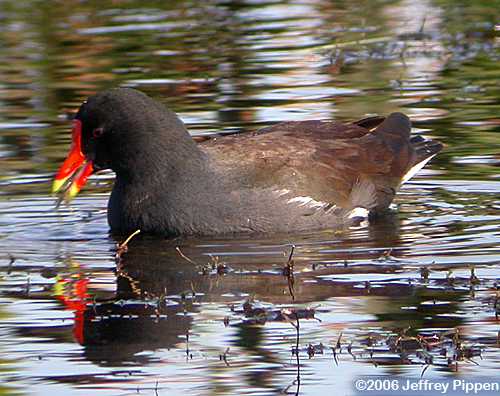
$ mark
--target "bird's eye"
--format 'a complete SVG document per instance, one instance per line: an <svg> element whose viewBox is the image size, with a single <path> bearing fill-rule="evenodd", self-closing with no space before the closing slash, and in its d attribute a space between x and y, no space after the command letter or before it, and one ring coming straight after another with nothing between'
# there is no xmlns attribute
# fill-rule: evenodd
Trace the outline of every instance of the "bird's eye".
<svg viewBox="0 0 500 396"><path fill-rule="evenodd" d="M100 128L97 128L93 130L92 134L94 138L98 138L102 136L104 132L104 129L102 127L98 127Z"/></svg>

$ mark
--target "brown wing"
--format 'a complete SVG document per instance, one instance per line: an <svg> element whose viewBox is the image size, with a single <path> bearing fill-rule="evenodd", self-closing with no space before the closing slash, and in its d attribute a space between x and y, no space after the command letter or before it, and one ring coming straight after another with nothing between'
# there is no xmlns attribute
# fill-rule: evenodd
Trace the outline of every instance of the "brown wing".
<svg viewBox="0 0 500 396"><path fill-rule="evenodd" d="M399 113L394 113L383 122L380 117L362 120L357 123L348 124L326 121L285 122L251 133L221 137L200 143L200 147L206 152L226 180L233 180L236 186L245 185L248 189L261 188L272 188L289 191L289 196L307 196L319 201L328 202L347 209L359 206L369 209L384 209L389 205L404 175L416 160L415 152L410 141L410 123L407 117ZM373 132L368 129L380 124Z"/></svg>

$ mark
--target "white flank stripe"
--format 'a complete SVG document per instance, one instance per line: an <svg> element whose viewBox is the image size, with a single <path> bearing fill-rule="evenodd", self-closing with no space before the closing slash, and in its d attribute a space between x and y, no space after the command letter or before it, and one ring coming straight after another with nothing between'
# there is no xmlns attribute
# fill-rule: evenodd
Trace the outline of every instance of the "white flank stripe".
<svg viewBox="0 0 500 396"><path fill-rule="evenodd" d="M318 208L323 207L327 205L325 202L317 201L310 197L304 196L297 196L299 197L295 197L288 200L287 203L291 204L294 203L298 203L300 207L301 206L318 207Z"/></svg>
<svg viewBox="0 0 500 396"><path fill-rule="evenodd" d="M403 184L409 180L429 162L436 154L435 154L420 162L415 165L403 176L401 184Z"/></svg>

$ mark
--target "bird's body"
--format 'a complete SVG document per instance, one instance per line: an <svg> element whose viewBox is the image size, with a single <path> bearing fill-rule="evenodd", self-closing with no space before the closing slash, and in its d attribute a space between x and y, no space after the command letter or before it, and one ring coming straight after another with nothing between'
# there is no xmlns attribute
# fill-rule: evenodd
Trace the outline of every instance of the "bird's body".
<svg viewBox="0 0 500 396"><path fill-rule="evenodd" d="M112 232L125 233L138 229L150 233L174 235L209 235L233 233L298 231L334 227L348 223L356 208L363 208L372 213L379 213L388 208L405 177L422 166L441 149L440 143L418 137L410 139L410 120L402 113L393 113L386 119L376 117L349 124L327 121L305 121L281 123L258 131L214 138L198 143L193 140L177 116L140 92L129 89L114 89L95 95L82 105L76 117L81 129L81 149L85 158L97 168L112 168L117 175L108 206L108 219Z"/></svg>

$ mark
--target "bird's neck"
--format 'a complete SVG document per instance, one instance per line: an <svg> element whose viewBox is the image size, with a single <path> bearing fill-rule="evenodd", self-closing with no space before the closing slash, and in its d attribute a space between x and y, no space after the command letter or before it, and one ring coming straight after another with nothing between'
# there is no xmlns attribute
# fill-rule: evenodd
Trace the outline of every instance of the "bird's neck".
<svg viewBox="0 0 500 396"><path fill-rule="evenodd" d="M195 226L201 213L214 195L212 191L216 185L216 177L212 172L205 154L192 142L193 146L177 145L175 153L167 153L168 158L160 158L153 153L165 152L161 150L152 150L150 155L137 158L135 167L124 172L119 169L115 170L116 174L115 184L108 206L108 219L112 229L117 229L126 232L138 229L154 232L161 232L165 231L172 234L189 233L190 227Z"/></svg>
<svg viewBox="0 0 500 396"><path fill-rule="evenodd" d="M159 186L163 184L172 188L177 184L185 180L194 180L200 177L206 172L208 172L208 166L205 154L197 147L195 142L189 136L189 140L187 140L170 145L163 142L152 142L148 148L144 143L141 147L141 152L134 152L127 156L123 163L119 164L114 170L119 181L125 185L146 186Z"/></svg>

